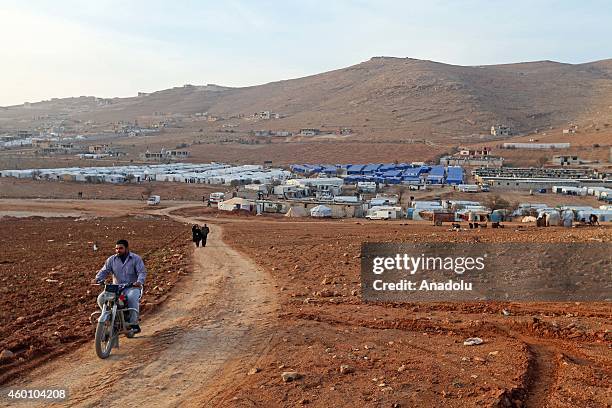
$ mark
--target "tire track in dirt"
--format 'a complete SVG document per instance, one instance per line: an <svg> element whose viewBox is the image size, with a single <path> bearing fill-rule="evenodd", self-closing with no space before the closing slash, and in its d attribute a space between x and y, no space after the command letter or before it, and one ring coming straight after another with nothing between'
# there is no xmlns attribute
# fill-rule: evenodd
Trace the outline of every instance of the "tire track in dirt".
<svg viewBox="0 0 612 408"><path fill-rule="evenodd" d="M213 399L218 400L228 381L234 381L241 372L241 364L247 363L266 347L273 332L274 318L277 308L276 294L268 276L247 259L221 242L222 232L220 227L215 226L207 247L194 249L194 272L184 277L157 311L143 320L143 334L132 340L121 338L120 345L107 360L98 360L93 349L93 341L74 351L34 370L26 376L6 385L2 391L4 396L6 388L62 388L68 386L69 398L57 406L98 406L111 404L117 406L205 406ZM179 222L194 223L192 219L169 215ZM158 214L168 215L169 209L163 209ZM0 407L7 401L0 398Z"/></svg>
<svg viewBox="0 0 612 408"><path fill-rule="evenodd" d="M523 403L526 408L537 407L546 407L556 381L558 366L555 350L544 344L527 340L523 340L527 346L529 354L529 363L526 375Z"/></svg>
<svg viewBox="0 0 612 408"><path fill-rule="evenodd" d="M380 321L376 322L359 320L340 320L330 316L303 312L297 314L287 315L283 317L299 320L313 321L326 324L335 327L360 327L378 330L396 330L445 334L452 333L467 336L478 335L483 337L495 333L509 339L513 339L524 346L527 359L527 366L516 388L508 389L499 397L499 406L506 407L542 408L549 406L555 393L561 364L565 360L579 365L595 367L601 370L602 374L606 372L606 368L577 350L573 350L571 345L580 344L574 341L570 342L539 337L529 332L523 333L509 327L493 321L484 322L479 328L461 328L454 326L447 326L440 322L423 318L405 319L398 321ZM432 350L422 349L428 354Z"/></svg>

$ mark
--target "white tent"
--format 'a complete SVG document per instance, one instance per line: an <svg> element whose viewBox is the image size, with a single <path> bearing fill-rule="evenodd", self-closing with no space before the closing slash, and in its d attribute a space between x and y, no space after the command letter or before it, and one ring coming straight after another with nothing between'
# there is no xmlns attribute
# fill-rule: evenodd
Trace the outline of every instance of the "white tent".
<svg viewBox="0 0 612 408"><path fill-rule="evenodd" d="M547 223L546 221L547 226L559 226L561 223L561 219L560 215L558 211L554 210L555 211L546 212L547 218Z"/></svg>
<svg viewBox="0 0 612 408"><path fill-rule="evenodd" d="M532 216L526 216L522 218L521 222L523 223L536 222L536 217Z"/></svg>
<svg viewBox="0 0 612 408"><path fill-rule="evenodd" d="M563 211L561 215L562 221L562 225L565 227L572 227L574 219L574 212L568 209Z"/></svg>
<svg viewBox="0 0 612 408"><path fill-rule="evenodd" d="M235 197L228 200L218 203L218 209L223 211L244 210L250 211L252 204L251 202L243 198Z"/></svg>
<svg viewBox="0 0 612 408"><path fill-rule="evenodd" d="M303 207L291 207L284 216L289 217L304 217L308 215L306 209Z"/></svg>
<svg viewBox="0 0 612 408"><path fill-rule="evenodd" d="M326 206L322 205L317 205L310 210L310 215L313 217L317 217L321 218L326 217L331 217L332 215L332 209Z"/></svg>
<svg viewBox="0 0 612 408"><path fill-rule="evenodd" d="M578 212L578 220L580 221L584 219L587 223L591 214L597 215L599 222L603 222L612 221L612 209L604 208L598 209L593 209L589 211L584 210ZM606 206L600 206L603 207L608 207Z"/></svg>

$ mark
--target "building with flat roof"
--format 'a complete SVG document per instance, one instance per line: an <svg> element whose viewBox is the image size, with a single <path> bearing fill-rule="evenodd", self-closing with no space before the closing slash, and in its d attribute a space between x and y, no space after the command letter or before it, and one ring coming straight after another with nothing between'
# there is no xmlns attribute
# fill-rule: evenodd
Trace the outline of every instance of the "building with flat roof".
<svg viewBox="0 0 612 408"><path fill-rule="evenodd" d="M503 143L502 148L509 149L565 149L570 147L570 143Z"/></svg>
<svg viewBox="0 0 612 408"><path fill-rule="evenodd" d="M511 134L511 128L507 126L499 124L497 124L492 126L490 132L492 136L510 136Z"/></svg>

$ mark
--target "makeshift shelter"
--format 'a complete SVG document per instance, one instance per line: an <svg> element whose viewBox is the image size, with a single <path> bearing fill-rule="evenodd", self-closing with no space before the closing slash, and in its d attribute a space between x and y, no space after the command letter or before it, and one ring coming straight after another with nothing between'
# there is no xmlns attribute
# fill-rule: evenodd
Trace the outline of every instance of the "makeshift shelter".
<svg viewBox="0 0 612 408"><path fill-rule="evenodd" d="M535 222L537 221L536 217L532 216L526 216L522 218L521 222L524 223Z"/></svg>
<svg viewBox="0 0 612 408"><path fill-rule="evenodd" d="M304 217L308 215L307 210L303 207L290 207L286 214L284 215L287 217Z"/></svg>
<svg viewBox="0 0 612 408"><path fill-rule="evenodd" d="M489 212L484 210L470 209L464 209L456 211L456 217L458 220L462 220L470 222L487 222L489 216Z"/></svg>
<svg viewBox="0 0 612 408"><path fill-rule="evenodd" d="M497 209L499 210L495 210L491 213L490 218L491 222L495 223L499 223L503 221L504 217L504 211Z"/></svg>
<svg viewBox="0 0 612 408"><path fill-rule="evenodd" d="M559 212L555 210L548 212L545 213L546 217L546 226L559 226L561 223L561 218Z"/></svg>
<svg viewBox="0 0 612 408"><path fill-rule="evenodd" d="M310 210L310 215L313 217L321 218L330 217L332 216L332 209L326 206L322 205L317 205Z"/></svg>
<svg viewBox="0 0 612 408"><path fill-rule="evenodd" d="M562 212L561 216L562 220L562 225L565 227L572 227L572 226L574 219L574 212L571 210L567 209Z"/></svg>
<svg viewBox="0 0 612 408"><path fill-rule="evenodd" d="M447 170L447 175L446 182L449 184L462 184L464 179L464 173L463 168L462 168L458 166L449 166Z"/></svg>
<svg viewBox="0 0 612 408"><path fill-rule="evenodd" d="M431 184L440 184L443 182L445 175L445 170L444 166L433 166L430 171L427 177L427 182Z"/></svg>
<svg viewBox="0 0 612 408"><path fill-rule="evenodd" d="M235 197L228 200L224 201L218 203L219 210L228 211L241 210L252 211L252 203L246 199L238 197Z"/></svg>

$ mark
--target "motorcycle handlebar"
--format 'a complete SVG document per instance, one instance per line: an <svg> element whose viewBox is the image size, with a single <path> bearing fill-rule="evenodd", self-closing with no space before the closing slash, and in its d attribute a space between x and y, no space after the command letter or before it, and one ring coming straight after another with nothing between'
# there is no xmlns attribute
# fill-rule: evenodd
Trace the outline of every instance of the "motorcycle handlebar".
<svg viewBox="0 0 612 408"><path fill-rule="evenodd" d="M135 285L132 283L129 283L125 284L119 284L121 290L133 287ZM89 285L96 286L105 286L106 284L103 280L102 282L92 283Z"/></svg>

